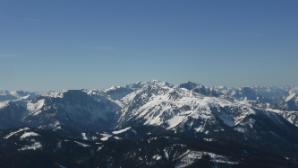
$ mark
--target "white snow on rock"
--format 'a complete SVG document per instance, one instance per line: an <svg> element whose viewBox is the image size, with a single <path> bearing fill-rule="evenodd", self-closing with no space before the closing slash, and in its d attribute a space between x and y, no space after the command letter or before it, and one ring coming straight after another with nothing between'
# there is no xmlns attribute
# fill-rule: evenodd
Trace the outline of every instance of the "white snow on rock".
<svg viewBox="0 0 298 168"><path fill-rule="evenodd" d="M285 101L288 102L294 98L295 98L296 94L297 93L290 93L288 97L286 97Z"/></svg>
<svg viewBox="0 0 298 168"><path fill-rule="evenodd" d="M121 104L124 106L129 104L141 90L137 90L134 92L132 92L121 99Z"/></svg>
<svg viewBox="0 0 298 168"><path fill-rule="evenodd" d="M138 120L144 121L144 125L149 125L162 126L168 129L175 129L179 126L184 124L191 120L195 121L199 121L203 124L206 122L213 123L219 120L226 125L230 127L249 125L253 123L244 122L248 116L255 114L255 112L248 103L234 100L228 100L224 98L205 96L186 89L173 87L163 83L156 83L155 85L135 91L128 95L123 99L126 105L124 107L119 121ZM205 127L196 128L199 132Z"/></svg>
<svg viewBox="0 0 298 168"><path fill-rule="evenodd" d="M39 142L34 142L34 143L30 145L26 145L19 149L18 150L18 151L31 150L37 150L42 148L42 144Z"/></svg>
<svg viewBox="0 0 298 168"><path fill-rule="evenodd" d="M175 116L169 120L167 121L169 122L167 122L169 126L168 125L168 129L170 129L174 128L182 122L185 118L185 116L181 116L177 115L178 116Z"/></svg>
<svg viewBox="0 0 298 168"><path fill-rule="evenodd" d="M53 123L49 124L49 128L50 127L54 130L58 130L62 129L61 123L57 120Z"/></svg>
<svg viewBox="0 0 298 168"><path fill-rule="evenodd" d="M102 91L97 89L93 89L89 90L82 90L89 95L94 96L101 94Z"/></svg>
<svg viewBox="0 0 298 168"><path fill-rule="evenodd" d="M29 96L31 95L27 95L19 98L22 100L25 100L31 97Z"/></svg>
<svg viewBox="0 0 298 168"><path fill-rule="evenodd" d="M238 162L229 160L228 158L222 155L215 154L215 153L200 151L195 151L187 150L185 153L180 156L181 158L181 162L177 163L176 168L182 168L187 167L193 163L197 160L202 158L204 155L208 155L210 157L210 161L214 163L223 163L231 165L235 165L239 164Z"/></svg>
<svg viewBox="0 0 298 168"><path fill-rule="evenodd" d="M37 115L41 113L41 110L42 108L45 104L45 99L41 99L41 100L36 101L38 102L31 102L27 103L27 110L33 114L31 115Z"/></svg>
<svg viewBox="0 0 298 168"><path fill-rule="evenodd" d="M65 90L60 91L56 90L53 90L49 91L46 93L42 95L44 96L56 98L63 98L63 93L64 95Z"/></svg>
<svg viewBox="0 0 298 168"><path fill-rule="evenodd" d="M298 112L296 111L287 111L276 109L267 108L266 111L273 112L278 114L284 118L292 124L297 127L298 127Z"/></svg>
<svg viewBox="0 0 298 168"><path fill-rule="evenodd" d="M112 86L109 88L104 90L104 92L107 92L115 90L121 88L121 86Z"/></svg>
<svg viewBox="0 0 298 168"><path fill-rule="evenodd" d="M111 133L116 134L120 134L127 131L131 129L131 127L126 127L126 128L119 130L114 131Z"/></svg>
<svg viewBox="0 0 298 168"><path fill-rule="evenodd" d="M156 155L152 155L154 156L152 157L154 160L158 160L162 159L162 156L158 154L154 154Z"/></svg>
<svg viewBox="0 0 298 168"><path fill-rule="evenodd" d="M20 137L21 140L25 139L29 137L36 137L40 135L34 132L24 132Z"/></svg>
<svg viewBox="0 0 298 168"><path fill-rule="evenodd" d="M207 118L204 122L204 124L202 124L198 127L194 129L195 131L200 133L205 131L205 127L208 119Z"/></svg>
<svg viewBox="0 0 298 168"><path fill-rule="evenodd" d="M82 132L81 135L83 140L88 140L88 139L85 132Z"/></svg>
<svg viewBox="0 0 298 168"><path fill-rule="evenodd" d="M80 146L85 147L90 147L90 145L77 141L73 141Z"/></svg>
<svg viewBox="0 0 298 168"><path fill-rule="evenodd" d="M0 102L0 109L3 108L5 108L9 103L9 101L3 101L5 102Z"/></svg>
<svg viewBox="0 0 298 168"><path fill-rule="evenodd" d="M99 146L97 149L97 151L99 151L105 146Z"/></svg>
<svg viewBox="0 0 298 168"><path fill-rule="evenodd" d="M100 138L101 141L107 141L111 136L112 138L112 135L105 133L99 134L103 137Z"/></svg>
<svg viewBox="0 0 298 168"><path fill-rule="evenodd" d="M22 128L16 131L10 133L4 137L4 139L8 139L13 136L23 131L29 130L29 128L27 127L23 128Z"/></svg>

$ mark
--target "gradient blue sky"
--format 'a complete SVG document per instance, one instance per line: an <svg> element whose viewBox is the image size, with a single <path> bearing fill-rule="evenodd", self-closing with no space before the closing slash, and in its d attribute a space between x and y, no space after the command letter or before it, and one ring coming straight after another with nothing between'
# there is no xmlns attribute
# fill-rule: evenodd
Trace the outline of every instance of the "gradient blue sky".
<svg viewBox="0 0 298 168"><path fill-rule="evenodd" d="M124 84L137 81L156 79L177 83L189 80L210 85L225 85L230 86L253 85L275 85L298 84L298 1L294 0L137 0L108 0L104 1L76 0L0 0L0 89L18 89L35 90L87 88L104 88L114 84Z"/></svg>

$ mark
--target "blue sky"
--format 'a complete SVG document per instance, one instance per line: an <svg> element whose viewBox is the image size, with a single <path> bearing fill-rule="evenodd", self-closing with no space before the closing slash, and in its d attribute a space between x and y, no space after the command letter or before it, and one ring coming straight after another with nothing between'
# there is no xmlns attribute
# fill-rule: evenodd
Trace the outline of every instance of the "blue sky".
<svg viewBox="0 0 298 168"><path fill-rule="evenodd" d="M17 89L36 90L59 89L104 88L114 84L124 84L138 81L155 79L178 83L190 80L196 82L211 85L241 86L246 85L275 85L298 84L298 1L294 0L163 0L108 0L104 1L76 0L18 0L1 0L0 5L0 89Z"/></svg>

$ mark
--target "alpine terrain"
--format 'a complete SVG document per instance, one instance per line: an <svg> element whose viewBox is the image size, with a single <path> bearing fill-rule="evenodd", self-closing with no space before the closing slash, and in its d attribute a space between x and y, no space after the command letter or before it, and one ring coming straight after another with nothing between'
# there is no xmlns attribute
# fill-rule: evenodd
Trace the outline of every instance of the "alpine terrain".
<svg viewBox="0 0 298 168"><path fill-rule="evenodd" d="M23 167L44 167L52 168L95 167L103 168L161 167L186 168L197 167L261 167L265 168L298 167L298 87L243 87L239 88L217 87L210 87L190 82L175 85L165 82L153 81L133 83L125 86L116 86L103 90L75 90L53 91L42 93L19 91L0 91L0 168Z"/></svg>

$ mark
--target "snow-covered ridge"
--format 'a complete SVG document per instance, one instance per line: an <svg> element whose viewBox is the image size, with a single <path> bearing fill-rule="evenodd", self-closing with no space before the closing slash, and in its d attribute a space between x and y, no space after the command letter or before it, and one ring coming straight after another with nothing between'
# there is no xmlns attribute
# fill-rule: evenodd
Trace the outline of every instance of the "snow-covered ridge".
<svg viewBox="0 0 298 168"><path fill-rule="evenodd" d="M115 90L121 88L121 86L111 86L111 87L104 90L104 92L107 92Z"/></svg>
<svg viewBox="0 0 298 168"><path fill-rule="evenodd" d="M284 104L283 102L285 108L288 110L293 111L293 110L298 111L298 87L294 87L296 88L292 88L291 91L290 89L287 96L285 97L284 102Z"/></svg>
<svg viewBox="0 0 298 168"><path fill-rule="evenodd" d="M5 113L16 112L17 117L11 119L18 118L20 122L33 122L41 128L47 128L48 125L52 128L62 128L63 121L69 121L64 118L60 121L62 115L78 123L85 125L81 118L85 116L92 121L97 119L106 121L111 118L111 114L116 115L120 124L132 120L142 120L145 125L150 125L161 126L168 129L175 129L186 124L192 127L199 132L209 125L220 122L229 127L252 127L254 120L248 118L256 113L255 108L266 110L266 108L274 108L283 111L294 111L298 108L295 94L297 89L285 90L273 88L257 87L231 88L223 87L208 87L203 85L190 82L179 85L174 85L163 81L151 80L153 81L140 82L124 86L116 86L105 90L95 89L74 90L64 91L52 91L32 97L26 97L27 92L15 92L1 91L2 95L19 95L20 99L9 101L0 101L0 110L4 109L3 115L11 116ZM295 112L285 112L281 113L276 113L285 118L294 125L296 123ZM271 96L270 92L274 92L273 95L280 98L281 102L274 102L266 99ZM289 93L287 99L283 94ZM10 124L3 124L3 127ZM114 126L119 123L113 123Z"/></svg>
<svg viewBox="0 0 298 168"><path fill-rule="evenodd" d="M113 136L107 133L102 133L101 136L100 140L102 141L106 141L111 137Z"/></svg>
<svg viewBox="0 0 298 168"><path fill-rule="evenodd" d="M8 139L17 134L24 131L29 130L29 128L27 127L23 128L22 128L16 131L10 133L4 137L4 139Z"/></svg>
<svg viewBox="0 0 298 168"><path fill-rule="evenodd" d="M159 82L127 95L123 100L127 105L123 108L122 115L119 122L123 122L131 120L143 120L145 125L149 125L162 126L168 129L176 129L176 127L182 124L188 123L188 121L193 120L201 121L200 127L204 125L205 122L215 122L218 118L225 124L230 127L241 126L245 123L250 125L252 121L248 123L244 120L249 116L255 114L255 112L251 107L251 106L243 101L233 101L222 98L205 96L195 92L182 88L178 88L174 86ZM230 109L226 111L220 109ZM196 130L200 130L201 128L195 128Z"/></svg>
<svg viewBox="0 0 298 168"><path fill-rule="evenodd" d="M180 156L182 157L180 164L179 162L177 166L175 167L180 168L186 167L190 165L197 159L201 159L204 155L208 155L213 162L218 163L226 163L230 165L235 165L239 164L238 162L229 160L230 159L224 156L209 152L199 151L193 151L189 150Z"/></svg>
<svg viewBox="0 0 298 168"><path fill-rule="evenodd" d="M131 127L127 127L125 128L120 130L116 130L111 133L115 134L120 134L127 131L131 129Z"/></svg>
<svg viewBox="0 0 298 168"><path fill-rule="evenodd" d="M288 102L294 98L295 98L296 94L297 93L289 93L288 97L286 97L285 101Z"/></svg>
<svg viewBox="0 0 298 168"><path fill-rule="evenodd" d="M28 145L26 145L22 147L19 149L18 148L19 151L32 150L38 150L42 148L42 144L39 142L33 142L32 144Z"/></svg>
<svg viewBox="0 0 298 168"><path fill-rule="evenodd" d="M23 140L30 137L36 137L40 135L36 133L31 131L32 132L24 132L20 137L21 140Z"/></svg>
<svg viewBox="0 0 298 168"><path fill-rule="evenodd" d="M290 111L275 109L267 108L266 111L267 111L279 114L281 116L291 123L292 124L296 126L297 128L298 126L298 111Z"/></svg>
<svg viewBox="0 0 298 168"><path fill-rule="evenodd" d="M42 94L41 95L46 97L61 98L63 97L63 94L67 91L65 90L51 90Z"/></svg>
<svg viewBox="0 0 298 168"><path fill-rule="evenodd" d="M298 87L294 87L296 88L292 88L291 91L290 89L288 95L285 99L286 102L288 102L292 100L296 101L294 100L297 99L298 99Z"/></svg>
<svg viewBox="0 0 298 168"><path fill-rule="evenodd" d="M122 101L124 105L119 121L120 125L124 123L135 121L141 122L145 125L161 126L167 129L174 130L187 126L197 132L204 132L209 127L218 127L218 130L221 130L222 124L233 129L238 132L243 133L254 129L256 122L253 116L260 115L266 116L270 120L273 122L280 122L277 118L276 113L280 116L296 126L298 122L297 119L298 112L287 112L277 113L265 109L271 106L270 101L268 103L266 97L270 97L270 93L272 90L274 96L280 95L280 99L281 101L287 90L281 91L281 88L271 88L259 87L240 89L242 95L238 98L232 96L229 90L226 92L221 90L221 94L217 94L218 90L215 89L228 89L224 87L210 89L211 92L206 92L203 90L196 90L198 87L207 89L201 85L196 85L192 83L189 83L184 86L175 86L161 82L152 82L151 85L146 85L142 88L134 91L123 98ZM261 102L257 95L263 93L265 94ZM247 95L252 97L243 99L243 95ZM214 89L217 92L212 92ZM281 111L283 111L281 106Z"/></svg>
<svg viewBox="0 0 298 168"><path fill-rule="evenodd" d="M33 114L31 115L39 115L37 114L41 113L41 111L43 107L45 104L45 99L41 99L35 102L33 102L31 101L27 103L27 110L31 113Z"/></svg>
<svg viewBox="0 0 298 168"><path fill-rule="evenodd" d="M298 136L298 111L290 110L295 104L295 93L293 97L288 90L273 94L279 100L268 99L270 96L269 92L277 92L273 89L250 87L239 89L231 89L224 87L209 87L192 83L184 85L174 85L158 81L152 81L112 88L108 90L71 90L50 95L41 95L31 98L6 101L0 101L3 105L0 109L0 142L4 142L2 153L7 153L13 157L18 153L33 152L50 154L56 158L57 154L62 157L69 151L76 155L75 162L85 158L91 154L97 159L100 155L99 165L108 165L119 167L118 160L112 160L108 158L118 158L126 163L137 163L141 166L150 165L154 167L164 163L171 164L176 167L196 167L197 163L209 160L216 167L242 166L244 160L250 162L255 153L262 155L262 151L272 151L278 157L272 157L274 163L281 162L287 164L292 159L296 159L297 144L296 140ZM266 152L265 159L271 157L270 153ZM89 164L90 159L86 159L86 165ZM111 163L115 161L116 165Z"/></svg>

